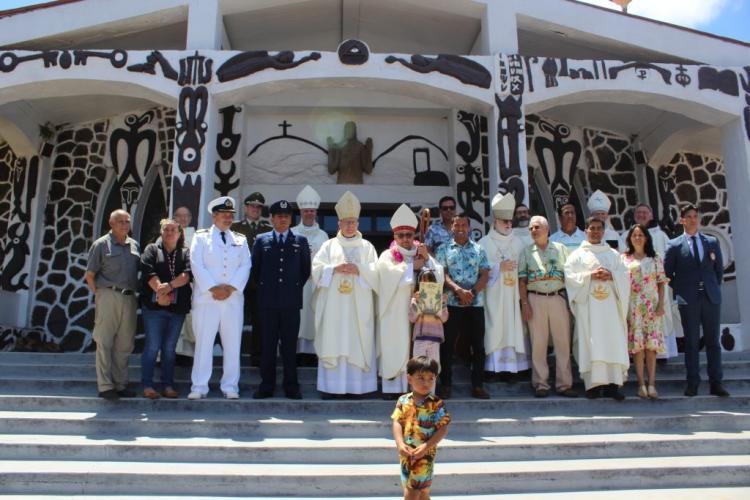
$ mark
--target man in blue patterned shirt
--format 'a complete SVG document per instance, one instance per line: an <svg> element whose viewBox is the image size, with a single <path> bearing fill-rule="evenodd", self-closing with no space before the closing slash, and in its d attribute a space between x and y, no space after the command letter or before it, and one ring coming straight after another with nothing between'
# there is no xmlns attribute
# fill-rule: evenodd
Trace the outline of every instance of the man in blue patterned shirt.
<svg viewBox="0 0 750 500"><path fill-rule="evenodd" d="M456 200L450 196L445 196L439 200L440 220L432 224L429 228L424 238L424 243L432 255L435 255L439 247L450 240L452 236L450 229L456 208Z"/></svg>
<svg viewBox="0 0 750 500"><path fill-rule="evenodd" d="M490 265L485 250L469 238L470 226L468 217L464 214L453 217L452 224L453 238L437 249L436 260L445 268L445 286L448 291L448 303L449 317L445 327L445 340L440 347L441 367L441 385L439 394L442 399L450 398L452 391L452 372L453 350L459 336L464 335L468 337L471 348L472 372L472 397L489 400L489 395L483 387L483 375L485 358L484 337L485 330L483 302L481 292L488 282Z"/></svg>

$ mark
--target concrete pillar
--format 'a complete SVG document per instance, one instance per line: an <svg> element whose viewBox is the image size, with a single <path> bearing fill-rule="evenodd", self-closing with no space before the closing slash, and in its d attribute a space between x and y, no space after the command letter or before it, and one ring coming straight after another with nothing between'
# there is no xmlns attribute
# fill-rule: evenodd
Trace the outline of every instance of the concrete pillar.
<svg viewBox="0 0 750 500"><path fill-rule="evenodd" d="M201 50L221 49L224 44L225 38L223 19L220 2L219 0L190 0L188 16L188 24L186 45L186 49L191 50ZM229 47L224 47L224 49L229 49Z"/></svg>
<svg viewBox="0 0 750 500"><path fill-rule="evenodd" d="M478 54L485 55L499 53L514 54L518 52L518 44L516 14L514 9L510 8L507 1L489 1L486 5L481 21L481 31L479 37L478 50Z"/></svg>
<svg viewBox="0 0 750 500"><path fill-rule="evenodd" d="M729 206L732 228L732 241L735 254L735 261L740 319L742 327L742 344L744 351L750 348L750 294L750 204L747 200L747 193L750 193L750 129L750 125L739 118L721 128L722 147Z"/></svg>

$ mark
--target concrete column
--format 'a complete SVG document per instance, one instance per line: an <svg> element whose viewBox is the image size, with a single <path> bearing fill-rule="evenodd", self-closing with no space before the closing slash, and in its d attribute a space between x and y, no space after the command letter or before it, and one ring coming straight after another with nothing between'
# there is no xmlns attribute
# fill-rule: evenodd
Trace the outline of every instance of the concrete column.
<svg viewBox="0 0 750 500"><path fill-rule="evenodd" d="M515 10L505 1L490 1L486 5L481 22L481 31L479 37L478 50L478 54L482 55L486 55L498 53L513 54L518 52L518 44L516 14Z"/></svg>
<svg viewBox="0 0 750 500"><path fill-rule="evenodd" d="M221 49L224 44L225 38L225 33L221 8L219 0L190 0L188 16L188 24L186 45L186 49L191 50L202 50ZM229 47L224 47L224 49L229 49Z"/></svg>
<svg viewBox="0 0 750 500"><path fill-rule="evenodd" d="M750 130L746 130L746 124L739 118L721 128L722 147L729 206L732 228L732 240L735 256L735 262L737 278L737 289L740 318L742 329L742 345L744 350L750 349L750 311L747 306L750 305L750 204L747 200L747 193L750 193Z"/></svg>

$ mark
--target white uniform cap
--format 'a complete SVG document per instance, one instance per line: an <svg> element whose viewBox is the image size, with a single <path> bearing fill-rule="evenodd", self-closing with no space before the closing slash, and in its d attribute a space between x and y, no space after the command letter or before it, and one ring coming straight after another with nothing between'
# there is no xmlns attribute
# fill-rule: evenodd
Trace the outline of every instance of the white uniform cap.
<svg viewBox="0 0 750 500"><path fill-rule="evenodd" d="M418 225L418 220L416 216L406 204L402 204L396 211L390 220L390 224L393 231L410 229L415 232Z"/></svg>
<svg viewBox="0 0 750 500"><path fill-rule="evenodd" d="M299 210L306 209L317 209L321 201L320 195L310 186L306 185L299 193L297 196L296 201Z"/></svg>
<svg viewBox="0 0 750 500"><path fill-rule="evenodd" d="M494 196L491 205L495 219L512 220L516 204L515 196L511 193L507 193L504 195L499 193Z"/></svg>
<svg viewBox="0 0 750 500"><path fill-rule="evenodd" d="M337 212L338 219L355 218L359 218L361 208L361 204L355 195L349 191L346 191L339 200L335 206L336 214Z"/></svg>
<svg viewBox="0 0 750 500"><path fill-rule="evenodd" d="M588 200L587 205L590 212L603 211L608 213L611 205L611 202L607 195L600 190L596 190L591 196Z"/></svg>
<svg viewBox="0 0 750 500"><path fill-rule="evenodd" d="M235 213L235 203L233 198L228 196L223 196L210 201L207 207L208 212L212 214L215 212L226 212Z"/></svg>

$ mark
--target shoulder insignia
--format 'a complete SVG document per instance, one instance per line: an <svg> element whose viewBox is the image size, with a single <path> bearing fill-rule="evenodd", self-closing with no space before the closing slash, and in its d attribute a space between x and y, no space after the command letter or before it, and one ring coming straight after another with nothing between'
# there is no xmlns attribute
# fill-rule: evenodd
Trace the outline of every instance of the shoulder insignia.
<svg viewBox="0 0 750 500"><path fill-rule="evenodd" d="M236 231L232 231L232 232L235 237L239 237L243 239L246 239L246 237L245 235L241 233Z"/></svg>
<svg viewBox="0 0 750 500"><path fill-rule="evenodd" d="M207 233L208 233L209 230L204 228L205 229L200 229L196 230L196 234Z"/></svg>

